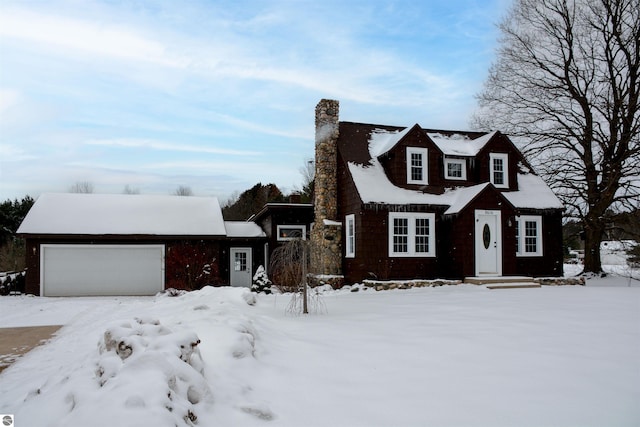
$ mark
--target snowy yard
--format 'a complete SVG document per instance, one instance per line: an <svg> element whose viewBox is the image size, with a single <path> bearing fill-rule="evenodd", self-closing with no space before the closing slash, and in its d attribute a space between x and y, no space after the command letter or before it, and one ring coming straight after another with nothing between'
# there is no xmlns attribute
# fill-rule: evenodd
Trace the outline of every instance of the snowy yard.
<svg viewBox="0 0 640 427"><path fill-rule="evenodd" d="M208 288L179 297L73 298L0 297L1 326L66 325L48 345L37 348L0 374L0 413L15 415L16 426L172 426L176 425L239 426L640 426L640 281L611 277L589 280L587 286L544 287L536 289L488 290L480 286L466 285L387 291L330 291L323 295L327 313L298 317L285 314L289 296L259 295L255 305L246 304L243 288ZM108 329L113 338L127 344L121 349L108 348L104 334ZM201 341L193 355L187 354L195 333Z"/></svg>

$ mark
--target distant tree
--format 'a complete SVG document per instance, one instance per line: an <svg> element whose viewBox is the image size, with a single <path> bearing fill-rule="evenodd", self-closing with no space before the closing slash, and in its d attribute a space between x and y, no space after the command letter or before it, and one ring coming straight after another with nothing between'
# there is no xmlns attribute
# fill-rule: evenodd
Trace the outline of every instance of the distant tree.
<svg viewBox="0 0 640 427"><path fill-rule="evenodd" d="M569 216L579 219L584 227L585 249L585 272L601 273L600 246L606 227L605 213L610 209L621 211L637 208L640 195L640 34L640 7L637 0L516 0L511 10L499 26L502 34L497 61L492 65L484 89L479 95L480 110L475 119L476 128L503 130L523 144L524 152L564 202Z"/></svg>
<svg viewBox="0 0 640 427"><path fill-rule="evenodd" d="M127 184L124 188L123 190L123 194L134 195L140 194L140 192L139 188L131 187Z"/></svg>
<svg viewBox="0 0 640 427"><path fill-rule="evenodd" d="M193 196L193 192L190 187L182 185L179 185L173 194L177 196Z"/></svg>
<svg viewBox="0 0 640 427"><path fill-rule="evenodd" d="M4 202L0 203L0 271L16 270L20 270L24 269L25 257L25 248L24 239L18 237L14 235L35 201L31 196L26 196L21 200L15 199L13 201L9 199Z"/></svg>
<svg viewBox="0 0 640 427"><path fill-rule="evenodd" d="M79 181L70 187L69 192L72 193L81 193L86 194L93 193L94 191L94 186L91 182L87 181Z"/></svg>
<svg viewBox="0 0 640 427"><path fill-rule="evenodd" d="M222 210L225 220L245 220L262 209L266 203L281 202L285 201L284 197L282 193L275 184L270 184L264 185L259 183L250 189L245 191L239 195L236 201L230 205L224 206Z"/></svg>

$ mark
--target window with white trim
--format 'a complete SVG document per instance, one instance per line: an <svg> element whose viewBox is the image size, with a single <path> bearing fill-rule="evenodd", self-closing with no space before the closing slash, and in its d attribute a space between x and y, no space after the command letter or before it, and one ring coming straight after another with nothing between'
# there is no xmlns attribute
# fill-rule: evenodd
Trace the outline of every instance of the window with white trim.
<svg viewBox="0 0 640 427"><path fill-rule="evenodd" d="M277 225L277 241L288 241L298 239L306 240L306 229L305 225Z"/></svg>
<svg viewBox="0 0 640 427"><path fill-rule="evenodd" d="M345 226L346 224L345 231L346 235L345 258L355 258L355 214L350 214L345 217Z"/></svg>
<svg viewBox="0 0 640 427"><path fill-rule="evenodd" d="M516 230L516 256L542 256L542 216L533 216L522 216L516 217Z"/></svg>
<svg viewBox="0 0 640 427"><path fill-rule="evenodd" d="M429 213L411 213L389 212L389 256L400 257L435 257L435 214Z"/></svg>
<svg viewBox="0 0 640 427"><path fill-rule="evenodd" d="M509 185L508 180L508 154L504 153L490 153L490 181L495 187L502 188L508 188Z"/></svg>
<svg viewBox="0 0 640 427"><path fill-rule="evenodd" d="M411 147L407 147L406 151L407 173L407 184L428 184L428 150L425 148Z"/></svg>
<svg viewBox="0 0 640 427"><path fill-rule="evenodd" d="M466 180L466 160L464 159L445 158L444 160L445 178L452 180Z"/></svg>

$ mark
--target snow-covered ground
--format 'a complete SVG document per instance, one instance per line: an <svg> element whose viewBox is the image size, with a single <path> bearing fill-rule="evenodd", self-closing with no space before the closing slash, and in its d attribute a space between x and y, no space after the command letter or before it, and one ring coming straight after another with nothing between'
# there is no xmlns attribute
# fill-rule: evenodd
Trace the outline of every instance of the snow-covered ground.
<svg viewBox="0 0 640 427"><path fill-rule="evenodd" d="M0 374L0 414L15 414L15 426L247 426L640 426L640 281L611 274L605 278L589 279L588 285L496 290L470 285L387 291L330 291L322 295L327 312L297 317L286 313L289 295L258 295L254 305L248 305L245 288L208 288L178 297L74 298L0 297L0 326L66 324L48 345L38 347Z"/></svg>

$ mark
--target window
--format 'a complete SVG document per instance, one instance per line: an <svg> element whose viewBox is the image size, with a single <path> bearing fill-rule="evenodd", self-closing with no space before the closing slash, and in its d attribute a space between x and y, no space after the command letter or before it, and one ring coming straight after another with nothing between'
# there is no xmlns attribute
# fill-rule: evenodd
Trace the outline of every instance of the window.
<svg viewBox="0 0 640 427"><path fill-rule="evenodd" d="M435 256L435 215L427 213L401 213L393 212L389 214L389 256L404 257L431 257Z"/></svg>
<svg viewBox="0 0 640 427"><path fill-rule="evenodd" d="M345 220L346 228L346 239L345 258L355 258L355 215L351 214L346 216Z"/></svg>
<svg viewBox="0 0 640 427"><path fill-rule="evenodd" d="M508 155L501 153L490 153L490 182L495 186L499 188L508 188Z"/></svg>
<svg viewBox="0 0 640 427"><path fill-rule="evenodd" d="M428 170L427 166L428 158L428 151L426 148L408 147L406 152L407 158L407 184L427 184L428 182L427 176Z"/></svg>
<svg viewBox="0 0 640 427"><path fill-rule="evenodd" d="M277 225L277 241L286 241L298 239L306 240L306 229L304 225Z"/></svg>
<svg viewBox="0 0 640 427"><path fill-rule="evenodd" d="M516 218L516 228L515 232L516 236L516 256L542 256L542 220L541 216L521 216Z"/></svg>
<svg viewBox="0 0 640 427"><path fill-rule="evenodd" d="M247 271L247 253L245 252L237 252L235 253L234 266L234 270L237 271Z"/></svg>
<svg viewBox="0 0 640 427"><path fill-rule="evenodd" d="M445 158L444 162L445 168L445 178L455 180L466 180L466 161L463 159L455 159Z"/></svg>

